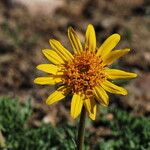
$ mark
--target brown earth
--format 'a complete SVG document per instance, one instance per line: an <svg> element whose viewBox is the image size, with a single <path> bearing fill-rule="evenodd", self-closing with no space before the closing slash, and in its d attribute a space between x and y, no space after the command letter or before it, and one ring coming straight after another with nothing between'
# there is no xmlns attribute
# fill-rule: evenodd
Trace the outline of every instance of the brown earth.
<svg viewBox="0 0 150 150"><path fill-rule="evenodd" d="M48 40L51 38L55 38L61 41L65 46L70 48L69 42L67 36L67 30L68 26L73 26L83 41L86 28L89 23L92 23L95 27L98 44L100 44L111 34L116 32L122 35L122 39L118 47L119 48L124 48L129 47L132 49L131 53L117 62L115 67L120 67L126 70L130 70L139 74L138 78L130 81L129 85L125 85L129 91L129 97L122 97L116 96L111 98L111 103L115 104L122 108L129 109L133 112L139 115L146 115L150 113L150 97L149 93L150 77L149 71L150 69L150 5L148 0L136 0L132 1L128 0L124 1L125 0L94 0L96 1L88 0L78 0L74 1L68 0L61 0L56 3L51 3L48 8L46 1L42 6L38 4L33 6L33 4L26 5L23 3L17 3L17 0L12 2L8 0L4 0L0 2L0 95L2 96L6 95L17 97L22 101L26 100L30 97L33 101L33 105L36 113L33 117L35 121L34 124L39 125L40 124L39 120L43 120L55 124L59 121L65 119L72 121L69 115L69 102L61 102L51 107L46 106L43 100L56 88L45 86L38 86L33 84L33 79L37 76L43 74L35 69L36 65L42 63L46 62L46 60L41 53L41 49L49 47Z"/></svg>

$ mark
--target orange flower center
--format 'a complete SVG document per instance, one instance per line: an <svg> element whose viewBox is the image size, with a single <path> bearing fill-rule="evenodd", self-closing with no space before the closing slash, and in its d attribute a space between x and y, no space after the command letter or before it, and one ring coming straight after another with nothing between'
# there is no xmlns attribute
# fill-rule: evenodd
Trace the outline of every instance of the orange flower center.
<svg viewBox="0 0 150 150"><path fill-rule="evenodd" d="M80 92L85 94L86 95L92 95L92 91L93 87L94 87L104 80L105 78L103 62L101 58L96 56L95 53L93 53L89 51L84 51L80 54L78 54L74 55L74 59L70 61L65 64L64 79L64 84L66 84L72 91L72 92L76 93Z"/></svg>

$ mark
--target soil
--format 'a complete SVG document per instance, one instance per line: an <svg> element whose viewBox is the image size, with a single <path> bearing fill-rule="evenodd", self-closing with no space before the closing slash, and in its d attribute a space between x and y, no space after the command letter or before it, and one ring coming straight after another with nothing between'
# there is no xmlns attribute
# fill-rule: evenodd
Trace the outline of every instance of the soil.
<svg viewBox="0 0 150 150"><path fill-rule="evenodd" d="M65 101L55 104L51 107L46 105L44 101L49 94L55 89L55 87L34 85L33 81L35 77L42 75L42 73L36 70L36 65L47 62L41 52L42 49L50 47L48 41L51 37L60 40L65 46L71 48L67 36L67 29L70 25L77 31L82 41L84 41L84 36L87 25L91 22L94 26L96 31L98 44L99 45L110 35L117 32L123 37L117 48L125 48L129 47L132 49L131 53L121 59L116 63L116 67L120 67L125 70L129 70L135 72L140 76L137 79L131 80L129 84L124 84L130 93L128 97L112 96L111 99L110 105L117 105L138 115L148 115L150 112L150 97L149 93L150 77L149 70L150 72L150 4L148 0L136 0L132 1L128 0L111 0L113 1L105 0L78 0L74 1L68 0L60 0L55 3L51 1L49 6L45 0L42 4L42 8L39 3L34 5L29 3L25 4L16 0L12 1L8 0L2 0L0 3L0 95L2 96L6 95L9 96L18 97L20 101L24 101L28 99L32 99L34 110L35 108L34 122L33 124L38 126L41 120L46 122L50 122L55 125L62 119L73 121L69 115L70 102L65 102Z"/></svg>

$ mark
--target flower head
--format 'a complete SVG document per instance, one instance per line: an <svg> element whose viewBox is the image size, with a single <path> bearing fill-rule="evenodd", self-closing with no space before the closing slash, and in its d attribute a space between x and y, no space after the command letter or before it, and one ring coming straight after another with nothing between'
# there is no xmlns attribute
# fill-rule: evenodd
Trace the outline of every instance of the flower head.
<svg viewBox="0 0 150 150"><path fill-rule="evenodd" d="M109 98L107 92L116 94L127 95L127 90L122 87L116 85L111 82L113 79L134 78L137 76L135 73L126 72L121 70L113 69L107 67L112 64L115 60L128 53L130 49L113 50L120 40L120 34L114 34L107 38L102 45L98 49L96 46L96 39L94 27L90 24L87 28L85 38L85 43L83 46L73 28L69 27L68 32L68 36L72 46L74 54L72 54L58 41L53 39L49 41L52 49L47 49L41 50L46 57L53 64L40 64L36 68L49 74L44 77L39 77L34 80L34 83L44 85L52 85L60 83L61 86L47 98L46 103L49 105L61 100L66 97L68 93L72 93L71 108L71 116L74 118L78 117L81 112L83 106L85 107L91 119L95 121L97 108L97 102L104 106L108 106L109 102Z"/></svg>

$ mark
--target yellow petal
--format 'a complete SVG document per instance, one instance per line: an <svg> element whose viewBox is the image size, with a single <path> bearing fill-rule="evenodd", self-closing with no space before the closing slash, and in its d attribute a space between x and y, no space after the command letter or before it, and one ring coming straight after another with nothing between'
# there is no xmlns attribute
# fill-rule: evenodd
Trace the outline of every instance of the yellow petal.
<svg viewBox="0 0 150 150"><path fill-rule="evenodd" d="M59 64L65 64L65 63L62 59L55 51L49 49L45 49L41 51L43 52L43 53L48 60L55 64L61 65Z"/></svg>
<svg viewBox="0 0 150 150"><path fill-rule="evenodd" d="M50 105L54 103L63 99L67 94L67 89L63 86L62 86L59 88L54 92L47 98L46 103L48 105Z"/></svg>
<svg viewBox="0 0 150 150"><path fill-rule="evenodd" d="M107 94L104 89L100 86L96 86L95 88L94 86L94 94L97 100L100 104L104 106L108 106L109 102L109 98Z"/></svg>
<svg viewBox="0 0 150 150"><path fill-rule="evenodd" d="M93 25L89 24L86 31L85 42L85 49L87 49L94 52L96 49L96 38L95 31Z"/></svg>
<svg viewBox="0 0 150 150"><path fill-rule="evenodd" d="M101 86L107 91L111 93L125 95L127 95L127 90L112 83L108 81L103 81L105 82L101 83Z"/></svg>
<svg viewBox="0 0 150 150"><path fill-rule="evenodd" d="M104 57L102 57L103 61L104 64L107 65L111 65L114 61L123 56L127 54L130 50L131 49L123 49L121 50L116 50L111 52L107 55Z"/></svg>
<svg viewBox="0 0 150 150"><path fill-rule="evenodd" d="M34 80L34 83L44 85L50 85L48 84L52 85L62 82L62 78L57 76L49 76L47 77L39 77Z"/></svg>
<svg viewBox="0 0 150 150"><path fill-rule="evenodd" d="M93 120L97 119L96 118L97 106L95 101L92 97L91 99L85 99L84 102L85 107L88 112L89 117Z"/></svg>
<svg viewBox="0 0 150 150"><path fill-rule="evenodd" d="M105 72L108 78L111 79L118 79L129 78L133 78L137 77L137 74L123 71L122 70L112 69L108 69L106 70L105 71Z"/></svg>
<svg viewBox="0 0 150 150"><path fill-rule="evenodd" d="M51 64L41 64L36 67L36 68L47 73L49 73L55 75L63 75L63 72L59 71L61 70L61 67Z"/></svg>
<svg viewBox="0 0 150 150"><path fill-rule="evenodd" d="M51 46L57 53L60 57L62 57L63 60L67 61L71 59L73 59L73 55L65 48L64 48L60 42L56 40L52 39L53 40L49 40Z"/></svg>
<svg viewBox="0 0 150 150"><path fill-rule="evenodd" d="M71 115L74 119L79 116L79 115L81 112L83 104L83 100L80 94L76 94L76 92L73 96L71 103Z"/></svg>
<svg viewBox="0 0 150 150"><path fill-rule="evenodd" d="M80 42L79 38L71 26L70 28L69 26L68 31L68 36L72 46L75 54L79 54L83 51L81 42Z"/></svg>
<svg viewBox="0 0 150 150"><path fill-rule="evenodd" d="M120 40L120 35L118 34L114 34L110 36L109 36L100 47L98 50L96 55L99 56L104 56L108 54L118 43Z"/></svg>

